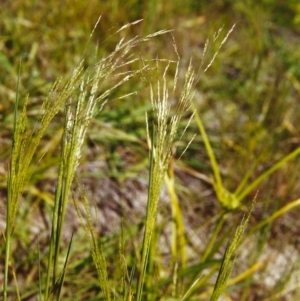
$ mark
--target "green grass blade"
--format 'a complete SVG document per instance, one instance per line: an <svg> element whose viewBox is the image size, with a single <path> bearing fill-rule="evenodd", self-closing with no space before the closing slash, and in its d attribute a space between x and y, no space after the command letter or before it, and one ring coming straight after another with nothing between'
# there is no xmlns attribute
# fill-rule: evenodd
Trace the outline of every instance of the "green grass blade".
<svg viewBox="0 0 300 301"><path fill-rule="evenodd" d="M223 214L220 219L209 241L206 245L204 253L201 258L201 262L205 262L207 259L211 251L214 246L220 232L221 231L227 216L226 214Z"/></svg>
<svg viewBox="0 0 300 301"><path fill-rule="evenodd" d="M61 298L61 294L65 278L66 270L67 270L67 266L71 249L73 238L73 232L71 238L71 239L68 246L67 254L65 260L63 269L61 277L59 283L57 297L57 301L59 301Z"/></svg>
<svg viewBox="0 0 300 301"><path fill-rule="evenodd" d="M268 224L271 223L277 218L291 210L299 206L300 206L300 199L294 200L296 201L291 202L275 212L270 216L259 223L251 229L245 238L250 236L251 235L256 232L263 227Z"/></svg>
<svg viewBox="0 0 300 301"><path fill-rule="evenodd" d="M234 193L237 197L241 194L247 185L248 183L249 178L253 175L256 168L260 161L260 157L258 157L255 161L250 167L248 170L240 183Z"/></svg>
<svg viewBox="0 0 300 301"><path fill-rule="evenodd" d="M174 182L174 176L172 171L171 177L167 175L165 177L165 182L170 196L172 209L172 227L173 231L172 236L172 250L173 262L176 263L179 257L182 268L186 267L186 254L185 250L186 244L185 233L183 219L180 207L178 198L176 194Z"/></svg>
<svg viewBox="0 0 300 301"><path fill-rule="evenodd" d="M300 154L300 147L299 147L292 152L281 159L270 168L261 175L254 181L250 184L238 195L237 194L237 198L239 202L241 201L256 188L263 181L273 173L284 165L284 164L293 159Z"/></svg>
<svg viewBox="0 0 300 301"><path fill-rule="evenodd" d="M239 246L244 232L248 223L251 213L252 213L253 205L248 214L246 218L244 217L240 224L237 228L235 232L234 236L232 240L228 245L226 249L218 275L218 277L213 290L210 300L213 301L217 301L221 295L224 290L226 286L230 276L233 269L234 264L237 250Z"/></svg>
<svg viewBox="0 0 300 301"><path fill-rule="evenodd" d="M150 152L150 160L149 177L148 196L146 216L146 221L143 239L142 248L141 267L140 274L138 280L137 290L136 295L136 299L137 301L141 301L142 299L143 289L148 260L150 250L151 236L149 233L148 225L151 212L151 202L153 187L154 162L154 142L155 132L153 128L152 135L152 139L151 144L152 146Z"/></svg>

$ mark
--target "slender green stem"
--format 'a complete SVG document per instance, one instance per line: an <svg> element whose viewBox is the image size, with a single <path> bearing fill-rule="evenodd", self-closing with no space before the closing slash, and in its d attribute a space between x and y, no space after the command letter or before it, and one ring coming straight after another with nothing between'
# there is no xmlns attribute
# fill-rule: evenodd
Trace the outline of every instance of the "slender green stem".
<svg viewBox="0 0 300 301"><path fill-rule="evenodd" d="M47 300L49 296L50 290L51 272L54 267L53 261L54 261L53 257L55 245L56 243L57 223L59 211L59 201L61 197L62 186L63 176L64 165L63 163L63 159L62 156L60 160L58 181L56 189L54 206L53 210L52 223L51 232L50 245L48 257L47 278L46 277L45 299L46 300ZM54 270L52 276L54 276L56 272ZM55 283L55 279L53 279L52 284L53 286L53 280Z"/></svg>
<svg viewBox="0 0 300 301"><path fill-rule="evenodd" d="M68 194L69 190L70 189L66 188L65 182L64 182L62 194L60 199L59 200L58 213L59 211L56 229L56 239L55 244L54 261L53 278L53 282L55 283L57 278L58 272L57 273L58 269L59 249L60 249L63 226L65 214L65 204L67 203L68 199Z"/></svg>
<svg viewBox="0 0 300 301"><path fill-rule="evenodd" d="M174 172L173 168L170 168L170 175L165 175L165 182L170 196L172 209L172 216L173 220L172 225L173 232L172 247L172 254L174 263L176 263L178 259L177 257L180 253L181 265L183 269L186 265L186 254L185 250L186 244L185 233L183 219L180 207L178 198L176 194L174 180Z"/></svg>
<svg viewBox="0 0 300 301"><path fill-rule="evenodd" d="M222 180L219 168L211 145L205 129L201 119L195 108L194 107L196 122L200 131L206 150L210 160L211 165L213 170L215 181L216 188L216 193L219 194L223 191L223 187Z"/></svg>
<svg viewBox="0 0 300 301"><path fill-rule="evenodd" d="M203 263L206 261L208 256L212 249L219 234L223 227L223 225L226 219L227 214L225 213L224 215L223 213L209 241L206 246L204 254L203 254L200 262Z"/></svg>
<svg viewBox="0 0 300 301"><path fill-rule="evenodd" d="M280 168L286 163L295 157L300 154L300 147L299 147L286 156L281 159L270 168L261 175L254 181L243 190L237 197L237 198L239 202L241 201L250 193L264 180L274 172Z"/></svg>
<svg viewBox="0 0 300 301"><path fill-rule="evenodd" d="M10 254L11 240L12 233L14 220L11 220L11 215L12 189L16 189L12 184L12 176L16 176L12 174L12 167L10 164L10 169L8 174L7 187L7 191L6 225L6 229L5 234L6 232L5 245L5 259L4 274L3 297L3 301L7 301L8 279L8 274ZM17 117L19 97L20 78L21 70L21 61L20 61L18 73L17 88L15 103L14 110L14 117L13 136L12 149L12 153L14 156L14 151L17 132L16 130L17 126Z"/></svg>
<svg viewBox="0 0 300 301"><path fill-rule="evenodd" d="M6 301L7 299L8 280L8 270L10 254L10 247L11 243L10 238L10 228L8 225L8 223L9 221L7 217L6 222L7 223L6 230L5 255L5 261L4 278L3 297L3 301ZM8 209L8 206L7 207ZM7 215L8 217L8 214Z"/></svg>
<svg viewBox="0 0 300 301"><path fill-rule="evenodd" d="M296 207L299 206L300 206L300 199L298 199L294 201L290 203L289 203L276 211L270 216L269 216L265 219L252 228L251 229L244 238L245 239L251 235L256 232L261 228L268 224L272 223L275 219L291 210Z"/></svg>
<svg viewBox="0 0 300 301"><path fill-rule="evenodd" d="M260 162L260 160L262 156L259 156L255 161L250 167L248 170L240 183L234 193L237 196L239 196L240 193L242 193L248 183L248 181L252 175L253 175L256 168Z"/></svg>
<svg viewBox="0 0 300 301"><path fill-rule="evenodd" d="M141 268L141 272L138 280L137 295L137 299L135 300L139 301L142 300L142 295L144 282L146 271L150 247L149 244L151 240L151 236L149 239L150 230L149 232L149 219L151 207L152 190L154 165L154 137L155 133L153 128L152 137L152 145L150 153L150 163L149 182L148 195L147 210L145 226L143 241L142 250Z"/></svg>

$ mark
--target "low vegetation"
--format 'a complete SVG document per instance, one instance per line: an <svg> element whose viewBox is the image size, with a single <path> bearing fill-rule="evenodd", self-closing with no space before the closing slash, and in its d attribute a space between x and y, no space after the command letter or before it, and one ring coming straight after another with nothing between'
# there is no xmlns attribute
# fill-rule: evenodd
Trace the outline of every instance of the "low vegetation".
<svg viewBox="0 0 300 301"><path fill-rule="evenodd" d="M288 300L299 300L298 209L300 192L298 170L300 148L298 122L299 76L298 72L299 18L299 5L290 0L283 4L272 1L263 1L259 4L221 1L201 2L194 1L165 3L137 1L68 1L62 3L52 0L45 3L28 0L3 3L1 13L0 64L2 68L0 90L1 155L0 174L2 205L0 209L0 263L2 300Z"/></svg>

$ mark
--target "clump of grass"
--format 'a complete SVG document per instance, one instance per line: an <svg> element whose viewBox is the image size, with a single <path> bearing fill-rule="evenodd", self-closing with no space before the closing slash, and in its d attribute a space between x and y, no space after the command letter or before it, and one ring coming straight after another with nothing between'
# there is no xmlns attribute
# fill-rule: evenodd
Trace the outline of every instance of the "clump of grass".
<svg viewBox="0 0 300 301"><path fill-rule="evenodd" d="M53 210L51 234L49 245L49 251L46 281L44 291L44 297L47 301L51 294L54 299L53 290L59 279L58 264L66 206L74 176L81 154L81 149L90 121L103 107L108 97L114 90L134 76L148 68L144 66L141 70L120 72L124 67L140 59L131 57L130 50L139 44L167 31L161 31L142 38L133 38L126 42L122 39L111 54L103 58L93 66L85 69L83 60L74 71L71 77L63 87L61 80L56 81L48 96L44 101L42 107L43 114L38 122L37 130L31 133L26 129L27 121L26 108L28 101L28 96L24 103L22 113L17 118L18 102L18 92L15 107L14 136L12 150L12 155L8 179L6 237L6 249L3 300L7 300L10 248L13 237L13 229L16 222L16 218L19 205L19 201L24 185L29 178L29 168L34 154L45 131L55 116L64 106L65 120L57 183ZM116 32L118 33L140 21L125 25ZM110 86L101 92L102 86L106 87L110 80ZM112 78L118 77L117 82Z"/></svg>
<svg viewBox="0 0 300 301"><path fill-rule="evenodd" d="M170 117L170 108L168 103L169 99L169 91L167 83L166 76L168 69L169 63L164 71L162 83L158 80L156 90L150 84L151 103L156 116L151 135L150 133L148 121L148 141L150 149L150 166L147 211L142 249L141 268L136 295L138 301L143 300L143 288L149 256L154 228L155 229L158 206L162 185L168 169L172 155L172 148L182 116L190 109L191 101L193 94L193 86L195 78L195 74L190 62L190 64L185 77L185 81L180 98L176 107L174 115ZM174 83L173 92L176 88L178 77L176 71Z"/></svg>
<svg viewBox="0 0 300 301"><path fill-rule="evenodd" d="M270 177L275 172L291 160L295 159L300 153L300 147L298 147L277 161L254 180L252 182L249 180L253 174L259 162L258 159L254 162L245 174L240 183L234 192L229 191L224 185L219 166L212 146L201 117L197 111L195 104L193 107L195 114L196 123L203 140L204 145L212 168L213 176L212 184L217 197L221 205L228 210L232 210L240 208L244 199L260 185L264 181ZM220 44L205 68L204 69L204 73L211 67L221 48L227 40L229 36L235 28L235 23L221 41ZM207 49L211 43L208 39L203 52L202 61L203 63L207 52ZM214 35L213 44L219 38L222 28Z"/></svg>
<svg viewBox="0 0 300 301"><path fill-rule="evenodd" d="M212 167L214 179L213 182L213 186L219 201L225 208L230 210L240 208L243 200L252 192L264 181L270 177L274 172L283 167L286 163L295 158L300 154L300 146L288 154L283 157L275 163L252 182L249 181L255 170L257 163L256 161L245 174L237 188L233 193L229 191L224 187L219 166L218 165L214 152L202 121L200 116L196 111L195 116L197 125L202 136L205 147Z"/></svg>
<svg viewBox="0 0 300 301"><path fill-rule="evenodd" d="M231 210L240 208L243 199L274 172L299 154L299 148L280 160L254 181L249 183L254 167L246 175L235 192L231 193L224 187L219 166L209 139L199 114L196 111L196 121L212 166L214 179L213 184L217 197L224 209L198 263L193 266L186 267L186 258L185 249L187 245L180 208L174 185L174 175L171 165L173 144L185 113L189 112L195 83L195 74L190 62L179 99L173 113L169 104L170 94L178 89L179 69L179 56L175 45L175 51L178 56L178 61L161 60L157 59L157 68L166 61L162 77L155 83L150 85L150 98L154 115L153 124L146 117L150 163L148 199L140 262L138 256L134 259L137 264L139 275L134 280L134 268L129 276L127 270L123 240L120 247L123 300L131 300L156 299L151 286L155 284L157 293L163 286L168 291L168 284L172 282L171 295L174 300L186 300L195 295L202 300L210 295L212 300L217 300L228 285L232 284L248 277L258 268L253 266L233 279L229 280L237 248L243 240L241 238L249 219L249 215L242 222L228 246L222 260L215 260L214 257L230 235L230 231L222 232L226 220L234 214ZM72 245L72 236L61 269L60 262L62 256L61 241L67 205L75 172L79 164L84 140L92 118L102 109L112 92L136 75L142 77L147 75L150 67L146 64L136 71L128 71L127 67L138 61L148 62L132 55L131 50L139 44L168 31L161 31L142 38L136 37L127 41L122 39L111 53L91 67L85 68L83 60L74 71L71 77L64 85L58 80L43 103L43 113L34 132L27 131L27 105L30 99L27 97L21 113L17 116L19 92L16 97L13 148L8 180L7 206L5 271L3 297L4 301L8 299L8 275L14 230L17 219L20 198L24 187L30 176L29 169L35 152L47 128L59 111L63 109L65 118L64 122L58 176L53 211L46 277L40 272L40 299L49 300L62 300L62 290ZM174 232L174 240L172 246L172 276L166 279L152 279L154 260L151 253L155 253L157 219L161 189L165 180L171 197L174 222L178 224ZM98 283L101 289L101 297L110 300L115 298L107 269L107 263L101 246L94 228L86 195L83 197L87 215L86 222L78 210L85 229L86 237L89 242L93 260L98 276ZM277 217L299 205L299 199L278 210L249 231L250 234L273 222ZM173 81L173 89L169 88L168 72L171 64L176 64L175 77ZM210 290L210 279L219 269L219 274L214 290ZM139 22L138 21L123 26L117 33ZM209 69L220 48L204 70ZM181 266L176 262L180 253ZM181 290L177 289L180 281L182 285ZM228 36L229 32L221 44L221 48ZM204 269L209 271L202 277ZM198 292L204 290L207 295Z"/></svg>

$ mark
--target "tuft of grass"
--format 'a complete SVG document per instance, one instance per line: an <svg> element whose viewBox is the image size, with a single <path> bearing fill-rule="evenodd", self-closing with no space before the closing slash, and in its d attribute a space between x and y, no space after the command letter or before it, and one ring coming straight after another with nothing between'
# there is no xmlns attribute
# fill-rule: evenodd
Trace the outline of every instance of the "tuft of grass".
<svg viewBox="0 0 300 301"><path fill-rule="evenodd" d="M287 162L297 157L300 153L300 147L296 148L295 150L290 153L286 155L275 163L252 182L249 183L249 179L252 175L254 171L256 164L253 165L245 175L238 186L235 192L231 193L225 188L222 182L221 173L208 137L200 117L196 111L195 115L196 121L200 132L203 138L204 144L209 157L211 163L214 176L213 186L219 201L224 207L230 210L236 209L240 207L243 200L265 180L273 173L284 166Z"/></svg>
<svg viewBox="0 0 300 301"><path fill-rule="evenodd" d="M176 107L174 115L170 116L170 108L168 104L169 96L169 91L167 83L166 76L169 66L169 62L164 71L162 82L157 81L156 91L151 83L150 88L150 97L155 117L151 135L149 133L149 123L147 120L148 136L148 142L150 150L150 166L148 196L147 209L142 247L141 266L136 295L138 301L143 300L143 288L148 265L149 253L151 248L153 232L155 227L159 200L162 186L167 171L169 166L172 155L172 148L178 129L183 114L189 110L191 103L190 103L193 96L193 86L195 78L195 74L190 62L190 64L185 77L185 81L180 98ZM177 79L177 71L174 79L173 93L176 88Z"/></svg>
<svg viewBox="0 0 300 301"><path fill-rule="evenodd" d="M128 58L130 50L139 43L144 42L167 31L158 32L139 39L134 38L126 42L122 39L111 54L102 59L92 67L85 69L83 60L75 69L71 77L62 88L61 80L56 81L47 97L42 104L42 114L36 126L36 131L30 133L26 128L27 124L27 111L28 97L26 97L21 115L17 118L18 102L18 92L15 106L14 135L11 160L8 180L7 203L6 246L3 299L7 301L9 261L10 257L10 248L13 237L13 230L19 205L19 200L24 186L30 177L29 168L34 154L46 130L53 119L64 106L65 113L65 121L61 147L57 186L56 186L50 239L46 281L44 291L44 300L55 299L54 289L58 282L61 291L63 277L59 276L58 265L66 207L68 201L75 172L78 166L81 155L81 150L90 121L104 106L108 97L114 90L137 74L147 69L146 65L141 70L121 72L122 67L127 66L131 63L136 62L139 58ZM95 245L94 237L92 234L92 251L95 258L101 258L99 249ZM121 31L141 21L136 21L120 28L117 32ZM108 81L112 82L110 87L101 92L100 88L105 87ZM119 78L115 84L112 79L115 76ZM97 264L97 271L103 271ZM105 279L100 272L101 280ZM104 261L99 261L101 266ZM106 297L110 297L107 291ZM58 293L57 299L61 298Z"/></svg>
<svg viewBox="0 0 300 301"><path fill-rule="evenodd" d="M242 299L289 298L292 294L286 283L292 276L291 268L272 290L256 278L269 263L260 257L271 244L281 252L283 235L294 246L297 226L298 189L297 168L299 154L297 120L298 113L297 97L299 92L297 47L299 42L294 29L281 27L273 22L281 13L271 14L276 5L271 0L266 11L264 5L238 2L229 4L188 1L183 5L177 1L168 3L130 1L125 4L118 1L91 1L84 3L77 0L63 4L55 0L39 5L34 1L16 1L12 5L7 1L0 13L3 21L0 45L0 62L4 71L1 75L0 93L4 101L0 104L1 140L1 161L9 156L7 137L14 132L10 172L6 180L5 164L0 166L1 191L5 189L8 195L5 238L0 246L1 259L5 257L5 290L9 293L6 298L27 299L40 295L40 300L47 299L81 300L117 299L135 300L139 280L142 299L179 300L208 300L215 286L216 299L221 291L229 296L232 292ZM104 236L92 227L90 210L86 205L85 234L75 236L67 246L62 241L66 213L75 172L79 164L91 158L83 156L82 147L88 135L88 154L98 150L101 143L106 151L94 160L108 161L110 167L93 173L93 185L99 186L99 176L112 177L117 191L127 181L146 169L147 153L150 148L151 166L148 215L152 214L152 225L148 221L146 251L143 266L140 253L141 245L142 223L122 228L122 235ZM184 129L192 112L182 113L176 132L185 132L181 142L171 141L171 151L165 146L163 155L165 168L157 170L165 174L152 178L155 164L162 162L158 156L158 110L167 114L166 132L171 134L172 116L176 116L176 106L158 107L148 114L148 149L143 114L151 105L143 87L157 75L159 83L149 87L155 99L165 99L164 85L171 91L171 82L178 88L182 74L176 62L169 61L172 45L167 36L154 43L141 44L153 36L140 39L136 33L154 31L153 27L178 27L180 36L178 47L184 55L182 63L188 65L190 55L200 59L211 54L201 32L212 36L213 50L199 86L194 82L196 128L192 121L190 128L201 133L190 144L192 134ZM227 261L219 259L235 227L239 212L258 188L260 201L249 223L251 227L240 241L241 247L246 238L254 251L251 259L242 258L235 277L229 278L233 263L227 244ZM51 240L41 243L37 255L31 250L36 238L31 238L23 225L31 222L33 208L40 208L46 220L52 220L52 255L48 254ZM239 24L225 46L222 42L223 30L211 35L221 23L226 28L233 20ZM78 67L68 81L58 80L49 94L48 87L56 76L73 70L74 62ZM156 198L165 182L171 202L167 205ZM89 33L101 8L102 20L86 45L86 29ZM185 152L184 163L178 163L174 149L179 146ZM59 176L48 178L48 167L60 165ZM93 40L101 38L95 55L90 56ZM181 92L168 95L170 102L177 103ZM124 157L129 147L132 160L130 167ZM18 56L23 58L21 71L16 75ZM168 63L162 77L155 70ZM159 245L162 238L167 252L162 253ZM112 271L119 259L121 271ZM16 78L20 80L15 94L13 85ZM142 17L146 19L143 23L129 21ZM98 120L93 117L106 105ZM128 95L133 101L124 101L121 95ZM56 193L46 191L45 183L53 189ZM14 115L10 106L16 98ZM156 59L158 51L166 60ZM130 34L128 45L124 29ZM221 266L218 283L214 281ZM150 184L156 179L157 190ZM86 192L82 198L84 204L88 197ZM144 266L144 280L139 279ZM170 75L174 71L179 82ZM37 273L36 258L41 269ZM156 61L156 68L148 67ZM66 98L59 105L57 99ZM287 220L283 227L277 225ZM23 195L25 204L20 206ZM127 22L137 25L128 27ZM117 99L112 104L108 99ZM215 195L222 206L218 206ZM197 188L192 192L195 181ZM29 91L30 97L24 96Z"/></svg>

